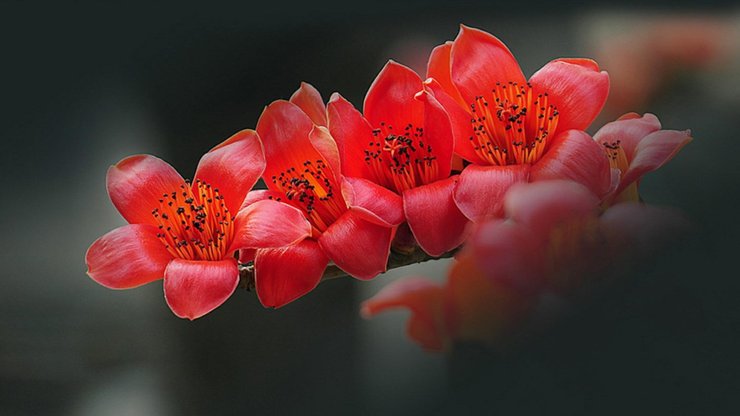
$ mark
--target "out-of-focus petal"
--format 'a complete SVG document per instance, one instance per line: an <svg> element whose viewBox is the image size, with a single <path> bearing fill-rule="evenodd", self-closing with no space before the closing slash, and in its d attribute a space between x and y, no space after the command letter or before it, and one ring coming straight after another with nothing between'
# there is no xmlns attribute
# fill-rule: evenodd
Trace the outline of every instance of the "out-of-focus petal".
<svg viewBox="0 0 740 416"><path fill-rule="evenodd" d="M306 239L294 245L273 249L258 249L255 258L255 285L257 294L260 301L265 307L279 308L295 300L313 290L319 283L329 260L315 240Z"/></svg>
<svg viewBox="0 0 740 416"><path fill-rule="evenodd" d="M383 68L370 87L364 101L363 113L370 124L376 128L380 127L382 123L393 128L398 134L402 134L406 126L410 123L417 127L423 127L424 107L422 103L414 99L415 94L422 89L422 80L412 69L393 61L389 61Z"/></svg>
<svg viewBox="0 0 740 416"><path fill-rule="evenodd" d="M529 177L530 165L484 166L471 165L464 168L453 194L455 202L463 214L472 221L479 222L489 218L501 215L505 193L514 184L527 181Z"/></svg>
<svg viewBox="0 0 740 416"><path fill-rule="evenodd" d="M318 90L310 84L302 81L299 89L294 92L289 101L301 108L308 116L315 125L327 127L326 107Z"/></svg>
<svg viewBox="0 0 740 416"><path fill-rule="evenodd" d="M263 173L265 166L264 152L259 138L255 130L242 130L212 149L201 158L194 177L215 187L223 197L227 208L233 212L240 208L245 197Z"/></svg>
<svg viewBox="0 0 740 416"><path fill-rule="evenodd" d="M196 261L175 259L166 267L164 279L164 289L166 302L176 316L193 320L205 315L225 302L235 290L239 281L237 263L235 259L227 259L219 261Z"/></svg>
<svg viewBox="0 0 740 416"><path fill-rule="evenodd" d="M343 175L371 179L376 179L370 169L368 164L364 162L365 154L369 143L373 142L375 138L372 132L373 129L358 110L338 93L334 93L331 97L327 108L329 129L332 136L335 140L340 153Z"/></svg>
<svg viewBox="0 0 740 416"><path fill-rule="evenodd" d="M349 210L330 226L319 238L319 244L329 258L341 269L357 279L368 280L373 278L386 269L393 232L391 228L364 220L362 215L353 210Z"/></svg>
<svg viewBox="0 0 740 416"><path fill-rule="evenodd" d="M152 210L159 207L162 196L181 189L185 184L183 179L172 166L160 159L150 155L136 155L125 158L109 168L107 174L107 189L112 202L124 218L130 223L148 224L157 225L157 222L152 214Z"/></svg>
<svg viewBox="0 0 740 416"><path fill-rule="evenodd" d="M689 131L660 130L652 133L639 142L634 152L634 157L631 161L628 169L620 182L617 193L624 189L632 183L639 180L644 174L656 170L672 159L682 148L692 140Z"/></svg>
<svg viewBox="0 0 740 416"><path fill-rule="evenodd" d="M156 236L158 229L152 225L130 224L113 230L96 240L89 248L86 254L87 274L98 283L106 287L114 289L126 289L136 287L162 278L166 267L173 257Z"/></svg>
<svg viewBox="0 0 740 416"><path fill-rule="evenodd" d="M651 133L660 130L661 125L658 119L655 115L647 113L641 117L635 113L628 113L619 118L618 120L607 123L597 131L593 138L599 143L609 145L618 144L623 149L628 160L632 160L635 149L641 140Z"/></svg>
<svg viewBox="0 0 740 416"><path fill-rule="evenodd" d="M609 92L609 77L605 71L600 71L597 63L589 59L558 59L548 63L531 77L529 82L537 93L548 93L550 103L555 105L559 113L557 132L573 129L584 130L592 123L603 107Z"/></svg>
<svg viewBox="0 0 740 416"><path fill-rule="evenodd" d="M600 218L601 225L613 256L620 256L628 261L638 261L676 241L690 231L690 223L684 214L677 210L640 203L622 203L613 206L606 210Z"/></svg>
<svg viewBox="0 0 740 416"><path fill-rule="evenodd" d="M495 86L497 82L505 83L510 81L522 84L526 81L518 63L507 47L498 39L492 35L481 30L461 25L459 33L453 44L451 54L451 78L461 95L465 103L472 104L476 96L490 92Z"/></svg>
<svg viewBox="0 0 740 416"><path fill-rule="evenodd" d="M301 211L291 205L271 200L262 200L250 205L236 215L234 235L228 254L237 250L247 248L275 248L293 244L311 235L311 226Z"/></svg>
<svg viewBox="0 0 740 416"><path fill-rule="evenodd" d="M592 192L601 198L607 194L612 187L612 174L609 162L602 145L598 144L585 132L574 130L570 130L561 133L556 136L543 156L531 169L530 182L555 179L569 179L580 183L588 188Z"/></svg>
<svg viewBox="0 0 740 416"><path fill-rule="evenodd" d="M442 351L447 343L447 336L444 326L442 311L442 301L444 293L444 287L421 277L408 277L391 282L387 285L373 297L362 303L361 314L366 318L370 318L386 310L398 308L407 308L412 312L407 325L407 335L426 349L432 351Z"/></svg>
<svg viewBox="0 0 740 416"><path fill-rule="evenodd" d="M351 209L357 211L362 214L364 219L371 222L389 227L399 225L404 221L403 204L400 196L389 190L365 179L357 178L345 177L342 186L342 190L344 197Z"/></svg>
<svg viewBox="0 0 740 416"><path fill-rule="evenodd" d="M458 178L454 176L443 180L404 191L403 196L404 211L410 228L420 247L431 256L439 256L459 246L464 240L466 227L469 221L459 210L453 199L452 193Z"/></svg>

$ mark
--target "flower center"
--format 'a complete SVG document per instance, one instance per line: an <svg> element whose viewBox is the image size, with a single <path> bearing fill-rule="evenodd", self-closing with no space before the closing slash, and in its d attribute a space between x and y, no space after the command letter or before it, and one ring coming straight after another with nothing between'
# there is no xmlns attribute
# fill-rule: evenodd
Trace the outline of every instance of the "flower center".
<svg viewBox="0 0 740 416"><path fill-rule="evenodd" d="M619 169L623 175L629 167L629 162L627 158L626 154L624 150L621 146L621 141L617 139L617 141L609 143L603 143L605 152L610 163L609 167Z"/></svg>
<svg viewBox="0 0 740 416"><path fill-rule="evenodd" d="M548 93L534 95L530 84L520 85L514 81L504 84L498 82L489 96L478 96L471 105L472 115L471 122L473 126L474 135L469 140L478 156L493 165L503 165L535 163L545 151L548 137L557 127L559 113L554 105L549 104Z"/></svg>
<svg viewBox="0 0 740 416"><path fill-rule="evenodd" d="M157 221L159 229L157 236L171 254L178 258L193 260L221 260L226 256L228 247L233 237L234 231L233 219L218 190L197 179L193 185L188 182L169 194L163 194L158 208L153 209L152 214Z"/></svg>
<svg viewBox="0 0 740 416"><path fill-rule="evenodd" d="M333 176L328 175L332 172L327 170L327 165L321 160L306 160L300 170L295 167L291 167L277 175L272 175L272 183L287 196L288 202L302 210L311 224L322 233L348 209L342 199L337 200L335 192L336 185Z"/></svg>
<svg viewBox="0 0 740 416"><path fill-rule="evenodd" d="M368 143L368 147L365 151L365 161L369 166L379 184L398 193L417 186L435 181L438 176L438 164L431 145L424 143L424 132L422 127L415 127L411 124L406 125L403 131L394 131L392 126L385 123L380 123L380 128L373 130L374 140Z"/></svg>

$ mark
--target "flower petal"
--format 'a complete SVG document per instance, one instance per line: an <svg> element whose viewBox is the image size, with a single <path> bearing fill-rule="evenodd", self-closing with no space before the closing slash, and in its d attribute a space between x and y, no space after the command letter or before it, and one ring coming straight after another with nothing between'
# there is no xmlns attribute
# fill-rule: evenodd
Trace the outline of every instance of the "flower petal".
<svg viewBox="0 0 740 416"><path fill-rule="evenodd" d="M464 240L466 236L465 231L469 221L459 210L453 199L452 193L458 178L457 175L449 178L408 190L403 193L404 210L408 224L420 247L431 256L439 256L459 246Z"/></svg>
<svg viewBox="0 0 740 416"><path fill-rule="evenodd" d="M401 224L404 220L403 204L400 196L389 190L365 179L357 178L345 177L343 182L342 189L344 197L351 209L355 210L362 214L364 219L371 222L389 227Z"/></svg>
<svg viewBox="0 0 740 416"><path fill-rule="evenodd" d="M157 225L157 222L152 214L152 210L159 207L159 202L163 194L179 190L185 183L183 179L172 166L160 159L150 155L135 155L123 159L108 169L107 176L107 190L113 204L127 221L132 224L148 224Z"/></svg>
<svg viewBox="0 0 740 416"><path fill-rule="evenodd" d="M340 268L355 278L366 280L372 279L380 273L385 271L389 254L391 241L393 237L393 230L389 227L380 225L364 220L362 215L351 209L345 213L326 230L319 238L319 244L329 258Z"/></svg>
<svg viewBox="0 0 740 416"><path fill-rule="evenodd" d="M250 205L238 213L235 219L235 230L233 240L227 253L232 253L236 250L248 248L275 248L293 244L311 235L311 226L301 211L294 207L287 204L271 200L262 200Z"/></svg>
<svg viewBox="0 0 740 416"><path fill-rule="evenodd" d="M377 128L383 123L394 128L400 134L406 126L410 123L419 128L423 125L424 107L422 103L414 99L415 94L422 89L422 80L412 69L393 61L389 61L383 68L370 87L365 98L363 112L370 125Z"/></svg>
<svg viewBox="0 0 740 416"><path fill-rule="evenodd" d="M98 283L106 287L114 289L124 289L133 288L162 278L167 265L173 258L162 243L156 236L158 229L152 225L130 224L113 230L96 240L89 248L86 254L87 274Z"/></svg>
<svg viewBox="0 0 740 416"><path fill-rule="evenodd" d="M473 103L476 96L489 93L495 86L497 82L515 82L523 84L526 80L517 61L506 46L499 39L484 31L461 25L459 33L453 44L451 54L451 78L461 95L465 103Z"/></svg>
<svg viewBox="0 0 740 416"><path fill-rule="evenodd" d="M601 198L605 196L612 188L612 174L609 162L602 145L598 144L584 131L570 130L558 134L551 143L543 156L531 169L530 182L552 179L569 179L585 185L589 190Z"/></svg>
<svg viewBox="0 0 740 416"><path fill-rule="evenodd" d="M445 92L436 80L429 79L424 82L425 91L431 93L444 109L448 116L452 132L454 153L473 163L483 165L489 165L489 163L480 157L475 151L470 140L474 135L473 126L471 122L472 115L467 111L467 107L460 106L456 101Z"/></svg>
<svg viewBox="0 0 740 416"><path fill-rule="evenodd" d="M274 200L280 202L285 196L284 192L280 192L263 189L250 191L245 198L239 211L259 201L266 200Z"/></svg>
<svg viewBox="0 0 740 416"><path fill-rule="evenodd" d="M633 158L635 149L641 140L651 133L660 130L661 125L658 119L655 115L647 113L641 117L635 113L628 113L619 118L618 120L607 123L597 131L593 138L600 144L618 144L624 150L628 160Z"/></svg>
<svg viewBox="0 0 740 416"><path fill-rule="evenodd" d="M273 249L257 249L255 260L255 284L258 297L263 306L268 307L279 308L308 293L318 285L329 260L314 240L306 239L294 245Z"/></svg>
<svg viewBox="0 0 740 416"><path fill-rule="evenodd" d="M239 281L239 275L236 260L231 258L219 261L197 261L178 259L173 260L167 267L165 271L164 285L165 299L170 308L177 317L194 320L210 312L225 302L235 290Z"/></svg>
<svg viewBox="0 0 740 416"><path fill-rule="evenodd" d="M310 84L305 82L301 82L299 89L290 97L289 101L301 108L306 115L310 118L315 125L327 127L326 107L318 90Z"/></svg>
<svg viewBox="0 0 740 416"><path fill-rule="evenodd" d="M676 210L639 203L621 203L608 208L600 218L610 252L610 256L614 256L625 261L639 261L667 246L672 242L679 241L691 229L689 221L683 213Z"/></svg>
<svg viewBox="0 0 740 416"><path fill-rule="evenodd" d="M432 94L425 90L422 90L414 97L424 103L424 110L423 143L432 153L432 157L436 158L438 174L435 180L447 178L450 174L454 143L449 116L438 100Z"/></svg>
<svg viewBox="0 0 740 416"><path fill-rule="evenodd" d="M460 105L466 108L467 104L462 98L457 88L453 83L451 77L451 54L453 42L449 41L436 47L431 52L427 67L427 71L426 78L432 78L438 82L442 89Z"/></svg>
<svg viewBox="0 0 740 416"><path fill-rule="evenodd" d="M617 194L634 182L637 181L645 174L656 170L672 159L682 148L692 140L689 131L660 130L650 134L640 141L634 152L634 157L631 161L628 169L620 182Z"/></svg>
<svg viewBox="0 0 740 416"><path fill-rule="evenodd" d="M263 173L265 166L264 152L259 138L255 130L242 130L212 149L201 158L195 174L195 179L199 179L217 188L223 197L227 208L234 212L241 206L247 194Z"/></svg>
<svg viewBox="0 0 740 416"><path fill-rule="evenodd" d="M333 172L338 174L342 173L340 156L337 144L327 128L322 126L316 126L309 132L309 139L314 148L323 156L323 160L329 164Z"/></svg>
<svg viewBox="0 0 740 416"><path fill-rule="evenodd" d="M551 104L555 105L559 113L557 132L561 132L571 129L584 130L591 124L603 107L609 92L609 75L604 71L600 71L596 62L588 59L558 59L548 63L531 77L529 82L537 93L548 93Z"/></svg>
<svg viewBox="0 0 740 416"><path fill-rule="evenodd" d="M447 335L444 327L442 302L444 293L443 287L427 279L419 277L407 277L394 281L387 285L373 297L363 302L361 309L362 317L370 318L386 310L398 308L407 308L412 312L407 325L407 333L409 337L421 345L424 349L432 351L442 351L447 343Z"/></svg>
<svg viewBox="0 0 740 416"><path fill-rule="evenodd" d="M453 195L455 202L460 210L466 217L475 222L480 222L488 218L500 216L503 212L504 195L511 186L520 182L525 182L529 179L530 165L486 166L469 165L463 170Z"/></svg>
<svg viewBox="0 0 740 416"><path fill-rule="evenodd" d="M335 140L340 153L343 174L347 176L360 177L372 180L377 180L370 169L368 164L364 162L365 152L369 143L375 140L371 127L359 111L354 106L338 93L333 93L330 99L327 108L330 133Z"/></svg>

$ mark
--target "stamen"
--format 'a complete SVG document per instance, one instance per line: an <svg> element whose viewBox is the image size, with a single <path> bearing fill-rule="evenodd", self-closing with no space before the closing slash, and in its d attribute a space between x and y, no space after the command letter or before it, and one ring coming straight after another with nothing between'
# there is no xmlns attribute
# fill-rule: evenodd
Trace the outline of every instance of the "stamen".
<svg viewBox="0 0 740 416"><path fill-rule="evenodd" d="M513 82L497 83L489 96L478 96L471 105L472 116L471 121L474 133L470 138L471 145L478 156L493 165L504 165L534 163L542 156L546 148L549 136L557 127L559 114L555 106L549 103L548 93L543 93L535 96L529 83L523 85Z"/></svg>

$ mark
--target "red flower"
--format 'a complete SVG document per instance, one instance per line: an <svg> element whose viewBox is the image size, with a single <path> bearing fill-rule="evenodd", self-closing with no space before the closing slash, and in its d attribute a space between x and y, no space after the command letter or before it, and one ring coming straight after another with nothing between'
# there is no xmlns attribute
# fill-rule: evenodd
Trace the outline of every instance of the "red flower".
<svg viewBox="0 0 740 416"><path fill-rule="evenodd" d="M256 132L244 129L205 154L200 161L192 183L186 181L167 163L153 156L139 155L125 158L108 170L107 189L112 202L129 224L111 231L94 242L86 253L88 275L103 286L116 289L132 288L163 278L166 302L177 317L195 319L218 307L234 292L239 280L235 251L240 249L283 246L301 239L310 233L310 227L299 210L273 201L264 201L237 212L248 192L262 173L265 165L262 147Z"/></svg>
<svg viewBox="0 0 740 416"><path fill-rule="evenodd" d="M364 116L336 92L328 103L328 121L331 134L336 140L340 152L343 172L349 176L364 178L402 195L405 218L420 247L430 255L438 256L460 245L464 238L465 225L468 221L457 208L452 197L452 191L457 181L457 175L450 177L453 144L449 121L444 110L433 96L425 91L420 77L412 70L391 60L381 71L367 92L364 104Z"/></svg>
<svg viewBox="0 0 740 416"><path fill-rule="evenodd" d="M652 114L646 114L641 117L635 113L628 113L618 119L605 125L594 135L594 140L603 145L612 167L620 171L621 177L618 187L609 198L610 202L629 201L639 201L638 187L641 177L645 174L659 168L669 161L687 144L691 141L690 131L661 130L661 125L657 117Z"/></svg>
<svg viewBox="0 0 740 416"><path fill-rule="evenodd" d="M433 49L428 66L428 76L434 78L425 82L426 88L447 111L452 125L455 153L474 164L464 170L453 194L460 210L469 218L477 221L487 217L500 214L502 197L508 187L517 182L550 179L570 179L582 183L599 196L605 195L611 187L611 172L602 152L582 130L589 126L604 105L609 89L609 77L590 59L558 59L550 62L526 80L515 58L500 40L480 30L463 26L454 42L450 42Z"/></svg>
<svg viewBox="0 0 740 416"><path fill-rule="evenodd" d="M264 144L267 164L263 177L269 190L251 192L244 205L264 199L272 199L299 209L312 225L312 234L295 245L272 249L259 249L254 254L256 292L263 306L280 307L311 291L319 282L326 266L330 260L350 275L360 279L370 279L385 271L391 242L396 228L403 220L400 198L390 191L364 179L344 177L336 144L326 128L320 125L324 122L321 97L313 87L304 83L290 101L278 100L268 106L259 119L257 129Z"/></svg>

